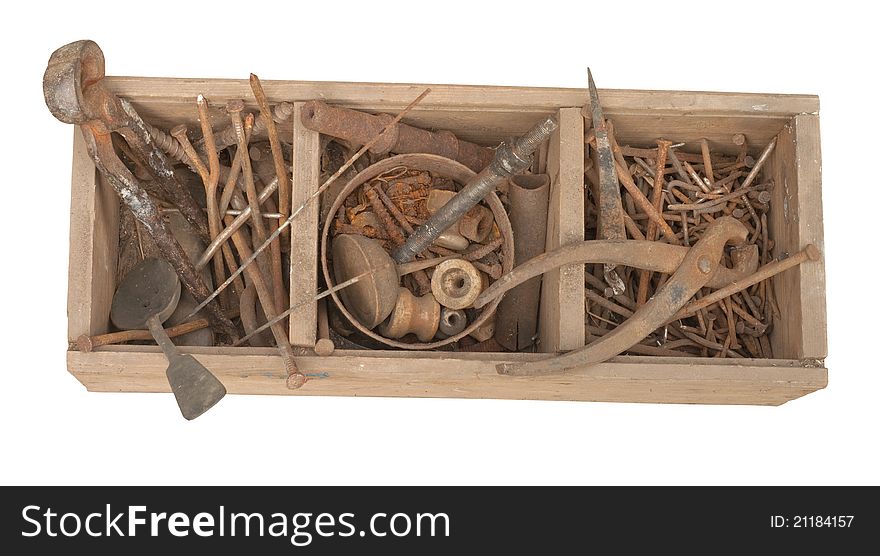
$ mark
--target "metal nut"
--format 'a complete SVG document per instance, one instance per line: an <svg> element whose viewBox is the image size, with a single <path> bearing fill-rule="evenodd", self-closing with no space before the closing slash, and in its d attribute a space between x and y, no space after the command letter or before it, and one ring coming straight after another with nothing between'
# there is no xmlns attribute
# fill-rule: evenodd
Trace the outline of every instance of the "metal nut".
<svg viewBox="0 0 880 556"><path fill-rule="evenodd" d="M431 282L432 293L440 304L451 309L463 309L471 306L483 289L482 279L480 273L474 265L461 259L452 259L442 262L434 271Z"/></svg>

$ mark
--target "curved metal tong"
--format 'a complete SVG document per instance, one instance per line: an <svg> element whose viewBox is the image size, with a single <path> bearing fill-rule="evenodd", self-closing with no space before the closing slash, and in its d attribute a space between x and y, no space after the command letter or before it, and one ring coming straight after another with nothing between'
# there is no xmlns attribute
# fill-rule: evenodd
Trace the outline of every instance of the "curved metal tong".
<svg viewBox="0 0 880 556"><path fill-rule="evenodd" d="M721 217L708 226L702 238L693 247L689 248L671 277L659 291L624 323L600 339L584 347L564 354L533 362L515 364L509 363L497 365L499 374L522 376L542 375L561 372L602 362L621 353L637 343L653 331L665 323L690 300L693 295L715 278L714 285L722 277L729 278L732 271L726 269L727 277L720 263L725 245L729 243L742 244L748 236L748 230L742 223L731 217ZM620 264L664 272L658 265L649 266L644 263L657 260L658 256L645 257L646 248L645 243L658 247L662 245L655 242L617 242L599 241L586 243L603 244L605 248L614 246L613 252L585 262L606 262ZM475 304L481 303L516 285L516 279L533 277L539 264L533 264L534 259L510 274L523 270L520 275L499 286L500 280L482 294ZM550 269L540 264L543 273ZM662 253L666 248L659 248L655 253ZM554 254L541 255L547 259Z"/></svg>
<svg viewBox="0 0 880 556"><path fill-rule="evenodd" d="M71 43L60 48L51 55L43 79L44 98L50 111L59 121L79 125L92 160L136 218L141 222L155 242L162 255L174 268L185 288L199 301L206 299L211 293L159 214L158 208L140 182L117 156L112 144L112 134L117 133L125 140L134 156L152 173L161 188L204 241L209 241L207 218L192 196L175 177L170 163L151 137L146 125L129 103L115 95L104 82L104 55L96 43L85 40ZM214 328L236 339L239 333L216 302L208 305L208 317Z"/></svg>

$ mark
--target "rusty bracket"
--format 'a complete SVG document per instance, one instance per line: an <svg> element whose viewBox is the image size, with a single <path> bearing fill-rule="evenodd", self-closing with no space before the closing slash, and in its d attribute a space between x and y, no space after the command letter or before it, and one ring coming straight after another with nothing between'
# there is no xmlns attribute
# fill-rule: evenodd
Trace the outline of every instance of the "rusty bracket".
<svg viewBox="0 0 880 556"><path fill-rule="evenodd" d="M155 203L146 192L140 182L117 156L112 143L112 133L117 133L125 139L131 150L154 175L171 200L204 241L209 241L207 217L186 189L175 178L169 162L153 141L146 126L129 103L115 96L104 84L104 56L97 44L92 41L85 40L71 43L56 50L51 56L43 78L43 88L46 104L52 114L61 122L79 125L92 160L136 218L142 223L155 242L163 257L173 266L183 285L197 300L207 299L210 292L184 251L164 222ZM215 329L236 339L238 335L235 327L215 301L208 306L208 317Z"/></svg>
<svg viewBox="0 0 880 556"><path fill-rule="evenodd" d="M720 217L708 226L700 241L686 251L674 273L661 289L644 305L634 312L626 322L598 340L584 347L561 355L523 364L501 364L496 367L500 374L522 376L546 375L603 362L627 350L666 322L689 301L694 294L722 272L721 260L724 247L727 243L741 244L748 238L748 229L739 221L731 217ZM646 261L659 262L659 254L667 249L655 250L662 243L643 241L608 242L601 241L581 243L591 245L596 257L588 262L607 262L660 271L659 265L647 266ZM475 308L496 296L501 289L510 283L515 284L534 275L535 270L549 270L542 260L534 264L530 261L508 275L512 275L531 264L532 268L526 270L503 286L498 285L505 277L493 284L474 304ZM670 256L683 248L668 245ZM489 291L497 286L496 292Z"/></svg>
<svg viewBox="0 0 880 556"><path fill-rule="evenodd" d="M380 141L369 150L377 155L391 152L399 154L418 153L435 154L458 161L476 172L483 170L492 160L494 156L493 149L459 139L450 131L429 131L401 123L397 123L384 132ZM319 100L313 100L304 104L301 117L303 125L311 130L362 145L378 134L394 118L387 114L373 115L355 110L329 105Z"/></svg>

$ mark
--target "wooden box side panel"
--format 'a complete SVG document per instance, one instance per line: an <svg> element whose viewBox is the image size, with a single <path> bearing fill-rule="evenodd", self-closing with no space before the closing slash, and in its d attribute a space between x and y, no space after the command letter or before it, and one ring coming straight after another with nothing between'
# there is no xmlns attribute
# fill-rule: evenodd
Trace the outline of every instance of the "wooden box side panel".
<svg viewBox="0 0 880 556"><path fill-rule="evenodd" d="M291 390L286 387L286 374L277 355L265 351L248 355L232 355L188 350L219 377L230 393L237 394L476 398L663 403L755 404L777 405L825 387L828 373L825 368L804 368L792 361L755 360L749 365L685 360L656 361L652 358L621 357L586 369L561 375L541 377L512 377L499 375L494 368L497 363L534 359L537 354L514 354L498 360L499 354L469 354L465 356L442 353L407 354L405 358L391 352L373 352L366 356L359 352L340 350L331 357L304 356L296 358L300 367L311 379L302 389ZM71 371L90 391L169 392L169 387L164 372L167 362L157 348L147 352L102 351L92 353L68 352L68 364Z"/></svg>
<svg viewBox="0 0 880 556"><path fill-rule="evenodd" d="M80 128L75 125L74 132L71 191L69 267L68 272L68 340L73 341L82 334L92 335L106 332L108 328L110 307L115 287L118 241L118 221L119 201L111 187L99 177L95 166L90 157Z"/></svg>
<svg viewBox="0 0 880 556"><path fill-rule="evenodd" d="M769 223L772 237L775 241L774 255L792 254L810 244L816 245L822 254L819 261L805 263L776 277L774 293L782 315L781 321L775 323L771 338L775 356L782 358L823 360L827 355L824 246L821 182L821 158L819 120L816 114L802 114L794 117L779 134L774 155L768 164L774 183L772 204L773 208Z"/></svg>
<svg viewBox="0 0 880 556"><path fill-rule="evenodd" d="M736 150L728 141L733 133L745 133L753 144L766 144L794 114L818 112L818 98L813 95L798 95L601 89L605 115L616 122L619 142L637 144L663 136L674 136L681 141L696 142L704 136L723 149ZM587 90L574 88L496 87L460 85L430 85L432 91L404 121L431 129L448 129L465 139L493 146L511 135L523 132L539 117L563 107L582 106L588 101ZM233 98L252 99L248 80L216 79L180 79L133 77L108 77L107 84L117 93L130 99L143 117L152 123L168 128L180 123L194 124L195 110L180 100L202 94L218 101ZM428 85L403 84L288 81L263 81L269 101L304 101L316 99L373 112L399 112ZM227 119L220 104L212 108L212 117L224 123ZM292 121L282 126L282 133L292 133ZM706 126L706 119L712 119L712 125Z"/></svg>
<svg viewBox="0 0 880 556"><path fill-rule="evenodd" d="M579 108L561 108L559 112L559 129L551 136L547 158L547 171L551 179L546 246L547 251L584 240L584 204L583 181L584 150L583 146L584 122ZM583 322L585 310L584 291L584 265L568 265L545 274L542 281L539 317L539 351L552 352L582 348L585 341Z"/></svg>
<svg viewBox="0 0 880 556"><path fill-rule="evenodd" d="M291 223L290 276L290 301L291 307L313 297L318 289L318 254L319 236L318 221L320 205L317 199L312 199ZM300 117L303 103L294 103L292 202L293 211L304 203L319 189L320 169L320 138L318 133L307 129L302 125ZM316 341L317 329L317 303L311 302L300 307L291 313L289 323L290 342L295 346L313 347Z"/></svg>

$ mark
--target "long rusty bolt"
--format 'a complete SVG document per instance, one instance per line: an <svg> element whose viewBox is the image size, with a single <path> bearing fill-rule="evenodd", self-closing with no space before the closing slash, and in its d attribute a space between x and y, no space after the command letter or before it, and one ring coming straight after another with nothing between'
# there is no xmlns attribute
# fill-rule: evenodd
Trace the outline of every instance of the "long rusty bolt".
<svg viewBox="0 0 880 556"><path fill-rule="evenodd" d="M758 159L743 182L740 187L743 188L748 187L756 178L759 172L770 155L775 149L777 142L776 136L774 137L761 153Z"/></svg>
<svg viewBox="0 0 880 556"><path fill-rule="evenodd" d="M396 249L392 254L392 258L398 263L409 262L431 245L440 234L455 223L469 210L478 203L508 177L523 171L531 164L531 156L559 125L554 116L547 116L523 135L514 140L511 144L503 143L497 150L491 164L478 174L448 202L432 215L425 224L416 229L403 246Z"/></svg>
<svg viewBox="0 0 880 556"><path fill-rule="evenodd" d="M218 205L217 192L220 176L220 164L208 111L208 103L204 96L200 94L197 98L197 106L208 159L208 175L201 174L206 196L206 205L208 217L210 239L212 243L221 232L223 225ZM237 265L232 252L228 245L223 245L222 254L214 257L214 270L217 282L225 280L223 264L224 258L229 269L230 273L235 271ZM193 152L193 159L202 165L200 157ZM231 299L227 293L226 306L233 304Z"/></svg>
<svg viewBox="0 0 880 556"><path fill-rule="evenodd" d="M120 331L92 336L82 335L75 340L75 348L82 352L90 352L99 347L118 344L136 340L154 340L152 333L148 330L124 330ZM165 333L171 338L183 335L209 327L211 323L207 318L201 318L165 328ZM228 318L234 318L239 315L237 310L231 309L225 312Z"/></svg>
<svg viewBox="0 0 880 556"><path fill-rule="evenodd" d="M477 172L481 171L492 161L494 153L492 149L458 139L454 134L448 131L432 132L404 124L395 124L382 134L380 141L376 142L370 150L377 154L392 152L400 154L413 153L424 153L437 154L457 161ZM341 138L356 144L364 144L382 130L392 117L386 114L374 115L336 106L332 106L317 100L307 102L303 107L301 117L304 127L334 137Z"/></svg>
<svg viewBox="0 0 880 556"><path fill-rule="evenodd" d="M238 151L242 153L240 159L248 203L251 210L251 222L254 230L255 244L261 244L266 241L267 235L266 225L262 218L259 197L255 184L251 162L248 152L247 138L241 113L244 109L244 101L240 99L233 99L226 102L226 110L229 115L237 137L238 145ZM270 255L267 266L270 270L272 289L276 307L282 307L285 300L285 292L281 264L280 243L276 241L270 245Z"/></svg>
<svg viewBox="0 0 880 556"><path fill-rule="evenodd" d="M271 116L271 110L268 100L258 77L254 74L250 74L250 84L261 113L261 120L265 122L269 140L273 163L279 184L279 211L282 215L282 220L286 220L291 208L291 181L284 159L280 139L276 125ZM290 235L288 229L284 235L284 245L288 245Z"/></svg>
<svg viewBox="0 0 880 556"><path fill-rule="evenodd" d="M169 156L183 163L189 164L189 157L186 153L181 143L170 133L148 123L144 122L146 127L157 146Z"/></svg>
<svg viewBox="0 0 880 556"><path fill-rule="evenodd" d="M667 154L672 142L664 139L657 139L658 148L654 173L654 180L652 194L652 205L656 211L662 212L662 206L664 178L663 177L667 159ZM648 288L651 275L650 271L642 270L639 273L639 278L637 296L637 306L644 305L647 300ZM658 234L658 228L656 223L652 220L648 224L646 236L649 241L656 241Z"/></svg>

